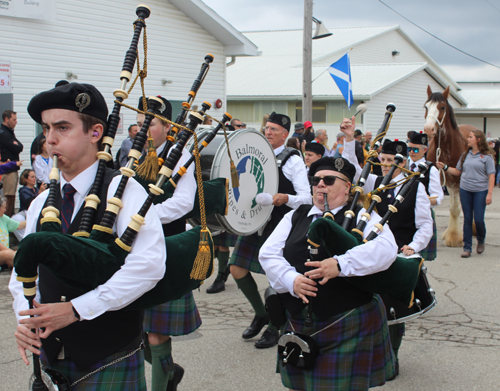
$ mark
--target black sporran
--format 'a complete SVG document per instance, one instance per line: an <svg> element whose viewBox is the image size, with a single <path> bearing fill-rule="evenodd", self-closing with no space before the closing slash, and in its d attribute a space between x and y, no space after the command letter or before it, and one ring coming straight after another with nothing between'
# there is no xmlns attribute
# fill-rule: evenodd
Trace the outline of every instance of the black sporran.
<svg viewBox="0 0 500 391"><path fill-rule="evenodd" d="M283 366L289 364L300 369L310 369L314 367L316 359L319 354L319 350L312 337L300 333L292 332L287 332L280 337L278 344L278 348L279 360Z"/></svg>

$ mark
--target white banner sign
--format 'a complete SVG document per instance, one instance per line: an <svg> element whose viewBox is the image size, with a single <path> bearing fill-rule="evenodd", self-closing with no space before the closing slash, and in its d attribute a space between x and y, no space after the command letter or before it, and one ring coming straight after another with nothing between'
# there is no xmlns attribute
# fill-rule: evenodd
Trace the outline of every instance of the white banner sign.
<svg viewBox="0 0 500 391"><path fill-rule="evenodd" d="M56 18L56 0L0 0L0 15L22 18L52 20Z"/></svg>
<svg viewBox="0 0 500 391"><path fill-rule="evenodd" d="M10 93L11 91L11 62L7 61L0 60L0 93Z"/></svg>

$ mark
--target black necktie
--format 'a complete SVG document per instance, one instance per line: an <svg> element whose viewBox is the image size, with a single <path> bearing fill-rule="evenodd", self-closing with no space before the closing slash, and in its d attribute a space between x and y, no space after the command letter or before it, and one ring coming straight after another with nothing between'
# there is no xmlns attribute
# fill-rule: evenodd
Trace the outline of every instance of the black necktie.
<svg viewBox="0 0 500 391"><path fill-rule="evenodd" d="M74 209L74 195L76 191L71 184L68 183L63 186L64 195L62 199L61 209L62 223L62 233L66 233L71 223L71 220Z"/></svg>
<svg viewBox="0 0 500 391"><path fill-rule="evenodd" d="M411 171L415 171L416 165L415 163L412 163L410 167Z"/></svg>

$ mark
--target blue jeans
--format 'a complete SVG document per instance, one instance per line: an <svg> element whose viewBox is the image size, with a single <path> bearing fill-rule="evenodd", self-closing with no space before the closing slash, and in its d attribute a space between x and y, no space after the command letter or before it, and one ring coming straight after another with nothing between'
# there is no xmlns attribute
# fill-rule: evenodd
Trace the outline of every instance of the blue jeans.
<svg viewBox="0 0 500 391"><path fill-rule="evenodd" d="M462 208L464 215L463 233L464 251L472 251L472 226L473 218L476 225L476 234L478 243L485 243L486 229L484 220L486 205L486 198L488 191L471 192L460 188L460 197Z"/></svg>

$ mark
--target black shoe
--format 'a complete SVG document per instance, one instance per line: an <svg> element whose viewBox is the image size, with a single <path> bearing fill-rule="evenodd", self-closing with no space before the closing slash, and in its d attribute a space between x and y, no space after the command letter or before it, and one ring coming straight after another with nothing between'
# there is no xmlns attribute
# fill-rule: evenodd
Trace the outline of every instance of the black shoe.
<svg viewBox="0 0 500 391"><path fill-rule="evenodd" d="M278 331L274 330L272 330L268 328L262 335L260 339L255 343L255 347L261 349L270 348L276 345L278 342L280 335Z"/></svg>
<svg viewBox="0 0 500 391"><path fill-rule="evenodd" d="M177 390L177 386L181 381L184 374L184 369L179 365L175 363L174 364L175 368L173 378L168 383L166 391L175 391Z"/></svg>
<svg viewBox="0 0 500 391"><path fill-rule="evenodd" d="M224 278L224 273L219 272L218 275L211 286L205 291L210 294L214 293L218 293L225 290L225 282L227 279L227 274Z"/></svg>
<svg viewBox="0 0 500 391"><path fill-rule="evenodd" d="M269 323L269 319L267 315L264 316L255 316L250 326L246 329L242 335L243 340L244 339L249 339L254 337L259 334L263 327Z"/></svg>

